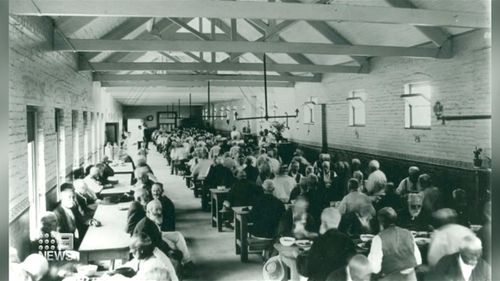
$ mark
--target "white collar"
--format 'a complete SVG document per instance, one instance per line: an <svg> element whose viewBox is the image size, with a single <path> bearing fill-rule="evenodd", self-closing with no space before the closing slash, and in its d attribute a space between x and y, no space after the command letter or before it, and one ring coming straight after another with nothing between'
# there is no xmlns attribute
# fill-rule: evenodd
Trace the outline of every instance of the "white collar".
<svg viewBox="0 0 500 281"><path fill-rule="evenodd" d="M350 271L348 266L346 266L346 281L353 281L350 274Z"/></svg>
<svg viewBox="0 0 500 281"><path fill-rule="evenodd" d="M467 281L469 280L473 270L474 270L475 266L466 264L463 260L460 254L459 253L458 261L460 269L465 281Z"/></svg>

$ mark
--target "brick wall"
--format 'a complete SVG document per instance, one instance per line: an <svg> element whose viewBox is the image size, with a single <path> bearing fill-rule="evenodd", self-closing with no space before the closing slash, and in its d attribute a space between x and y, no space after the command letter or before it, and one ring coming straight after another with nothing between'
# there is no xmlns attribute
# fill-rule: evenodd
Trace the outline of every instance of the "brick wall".
<svg viewBox="0 0 500 281"><path fill-rule="evenodd" d="M37 136L39 147L37 172L40 178L40 189L42 194L47 194L47 199L55 200L54 189L58 181L57 176L59 170L60 182L70 174L74 164L82 164L96 159L103 153L99 147L103 144L104 133L100 133L105 122L121 122L121 106L111 97L101 92L100 85L92 82L90 74L77 72L77 61L74 54L51 51L52 33L52 21L44 17L16 17L9 18L10 53L9 134L9 190L10 212L9 216L11 245L18 247L22 257L26 252L26 242L29 237L28 220L29 199L27 175L28 171L26 109L27 105L36 107L38 113ZM55 108L62 109L59 129L61 133L61 139L64 143L60 148L62 162L57 163L56 150L57 144L55 122ZM73 110L78 116L77 126L79 159L75 160L72 123ZM88 157L84 157L84 140L83 112L87 112L88 125L87 132L89 138ZM48 206L54 202L47 202Z"/></svg>
<svg viewBox="0 0 500 281"><path fill-rule="evenodd" d="M274 102L279 106L278 112L292 112L297 108L302 111L303 104L310 96L318 97L320 103L326 103L327 140L329 148L361 152L369 154L429 163L453 167L472 168L472 151L476 145L485 150L485 155L491 157L491 145L490 138L491 120L449 121L444 125L433 117L431 130L404 129L404 99L400 97L404 92L404 84L424 80L429 81L432 88L431 104L440 101L444 106L444 115L464 115L491 114L490 73L490 46L482 31L475 31L454 37L453 44L455 54L452 59L390 58L374 58L371 63L371 73L367 75L353 74L326 74L322 83L297 83L293 89L270 89L269 106ZM321 125L320 104L315 107L316 124L312 125L304 124L301 116L298 123L290 119L292 139L299 143L321 147ZM366 95L366 127L348 127L348 103L346 99L351 90L365 89ZM229 128L224 121L216 121L215 125L217 129ZM262 92L257 92L256 106L263 102ZM248 103L244 98L231 104Z"/></svg>

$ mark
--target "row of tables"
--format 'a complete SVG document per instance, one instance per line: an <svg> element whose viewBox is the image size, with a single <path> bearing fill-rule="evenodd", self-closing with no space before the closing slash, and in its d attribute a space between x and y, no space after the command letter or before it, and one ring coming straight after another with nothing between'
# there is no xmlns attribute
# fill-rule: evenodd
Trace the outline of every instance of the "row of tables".
<svg viewBox="0 0 500 281"><path fill-rule="evenodd" d="M111 260L113 268L115 260L121 260L124 264L129 258L129 251L130 235L126 233L127 215L130 202L114 204L106 204L104 199L103 203L99 204L94 215L95 219L101 222L101 227L89 227L82 241L78 250L80 254L80 262L85 263L92 261ZM119 181L111 188L102 190L100 194L105 199L121 196L126 193L130 192L133 175L133 167L131 163L122 163L124 164L111 165L115 173L114 178Z"/></svg>

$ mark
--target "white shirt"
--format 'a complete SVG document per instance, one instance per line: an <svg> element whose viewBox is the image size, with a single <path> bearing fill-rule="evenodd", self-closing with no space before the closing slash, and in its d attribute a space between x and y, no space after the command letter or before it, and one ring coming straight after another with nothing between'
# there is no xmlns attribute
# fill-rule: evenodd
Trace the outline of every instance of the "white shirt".
<svg viewBox="0 0 500 281"><path fill-rule="evenodd" d="M349 268L347 265L346 270L346 281L353 281L351 277Z"/></svg>
<svg viewBox="0 0 500 281"><path fill-rule="evenodd" d="M475 266L466 264L463 260L459 254L458 260L459 266L461 270L462 275L465 281L468 281L470 277Z"/></svg>
<svg viewBox="0 0 500 281"><path fill-rule="evenodd" d="M100 183L89 175L85 177L84 180L87 186L90 190L96 194L98 194L102 191L103 187Z"/></svg>
<svg viewBox="0 0 500 281"><path fill-rule="evenodd" d="M430 266L434 266L443 257L455 253L459 251L461 242L464 237L472 235L475 235L470 229L458 224L448 224L437 229L432 233L430 242L428 250L428 255L427 259Z"/></svg>
<svg viewBox="0 0 500 281"><path fill-rule="evenodd" d="M383 257L382 245L382 241L379 235L376 235L372 240L370 252L368 256L368 259L372 267L374 273L380 273L381 269ZM413 239L414 249L414 254L417 266L422 263L421 255L417 245ZM414 268L411 268L400 271L404 274L408 274Z"/></svg>

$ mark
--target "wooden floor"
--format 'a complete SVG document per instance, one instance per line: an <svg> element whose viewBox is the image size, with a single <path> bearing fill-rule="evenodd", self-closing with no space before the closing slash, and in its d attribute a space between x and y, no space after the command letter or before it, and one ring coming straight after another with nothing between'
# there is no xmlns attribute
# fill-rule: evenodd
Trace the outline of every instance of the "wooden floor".
<svg viewBox="0 0 500 281"><path fill-rule="evenodd" d="M164 183L165 187L166 193L173 201L176 207L177 219L176 229L182 232L186 238L196 269L186 280L194 280L207 281L218 280L237 281L262 280L262 269L263 263L259 255L249 255L249 262L245 263L240 262L239 257L235 254L234 239L234 232L226 228L221 234L211 227L210 218L210 213L201 211L201 204L199 198L195 198L192 191L186 188L185 182L181 176L170 175L170 170L165 159L157 152L152 144L148 158L148 163L160 182Z"/></svg>

